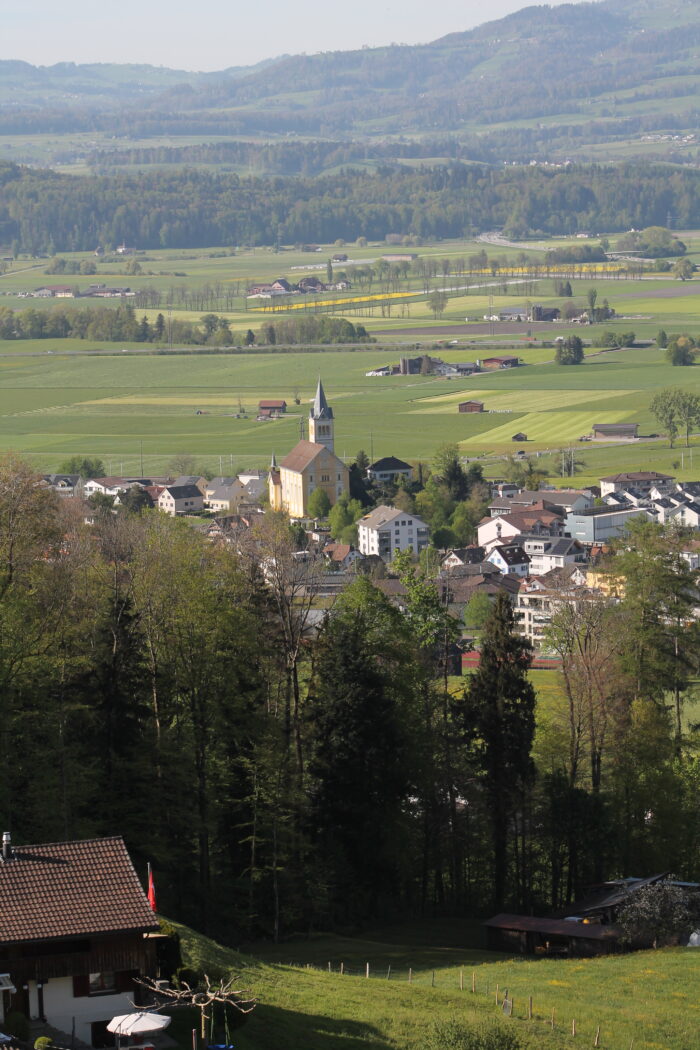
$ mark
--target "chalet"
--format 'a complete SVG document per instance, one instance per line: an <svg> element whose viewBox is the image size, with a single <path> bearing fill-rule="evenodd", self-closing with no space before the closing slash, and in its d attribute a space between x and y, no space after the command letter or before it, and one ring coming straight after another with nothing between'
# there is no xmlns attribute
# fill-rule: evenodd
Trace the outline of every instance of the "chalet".
<svg viewBox="0 0 700 1050"><path fill-rule="evenodd" d="M635 423L617 423L615 424L594 424L592 431L592 440L638 440L638 434L639 424Z"/></svg>
<svg viewBox="0 0 700 1050"><path fill-rule="evenodd" d="M105 1028L113 1016L132 1012L140 988L133 980L142 975L155 975L154 935L159 925L139 882L122 838L116 837L13 847L8 832L4 833L0 869L0 964L4 993L0 1006L4 1017L9 1010L18 1010L31 1020L45 1021L69 1039L71 1031L82 1043L94 1046L114 1045Z"/></svg>
<svg viewBox="0 0 700 1050"><path fill-rule="evenodd" d="M468 400L458 404L458 413L480 413L484 411L484 403L477 400Z"/></svg>

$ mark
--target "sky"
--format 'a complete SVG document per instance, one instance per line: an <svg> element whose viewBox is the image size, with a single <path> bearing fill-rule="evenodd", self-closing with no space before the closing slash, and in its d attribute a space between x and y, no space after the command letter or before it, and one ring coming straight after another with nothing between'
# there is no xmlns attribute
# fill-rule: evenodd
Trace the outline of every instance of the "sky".
<svg viewBox="0 0 700 1050"><path fill-rule="evenodd" d="M22 59L36 65L50 65L60 61L142 63L181 69L208 71L249 64L281 55L373 47L393 43L426 43L452 32L463 31L529 5L523 0L442 0L435 6L423 0L337 0L333 3L300 4L290 0L206 0L121 0L107 4L98 0L69 0L64 5L52 0L3 0L1 59Z"/></svg>

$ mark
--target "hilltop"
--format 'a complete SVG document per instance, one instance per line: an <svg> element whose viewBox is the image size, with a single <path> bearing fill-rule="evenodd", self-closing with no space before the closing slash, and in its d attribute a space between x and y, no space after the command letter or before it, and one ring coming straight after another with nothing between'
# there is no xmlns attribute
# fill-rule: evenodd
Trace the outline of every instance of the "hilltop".
<svg viewBox="0 0 700 1050"><path fill-rule="evenodd" d="M253 136L268 140L282 133L335 141L391 141L405 147L397 155L430 156L413 141L471 159L520 161L544 155L597 159L600 147L625 142L643 151L659 152L659 137L679 135L660 149L685 161L694 159L695 139L683 140L697 125L697 94L700 81L695 55L700 39L700 10L692 0L677 0L662 13L652 0L605 0L601 2L527 7L504 18L424 44L280 57L260 64L202 74L145 66L61 64L42 69L20 62L0 62L0 92L6 101L0 112L0 133L107 131L128 138L168 134ZM166 162L191 162L192 156L167 156ZM235 151L229 157L219 149L218 159L238 160Z"/></svg>

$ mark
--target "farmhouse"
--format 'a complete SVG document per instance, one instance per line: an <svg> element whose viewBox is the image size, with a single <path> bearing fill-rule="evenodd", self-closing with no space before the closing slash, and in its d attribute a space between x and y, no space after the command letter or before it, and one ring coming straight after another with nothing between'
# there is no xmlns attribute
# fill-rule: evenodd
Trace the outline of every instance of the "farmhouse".
<svg viewBox="0 0 700 1050"><path fill-rule="evenodd" d="M458 411L461 413L479 413L484 411L484 403L477 400L467 400L458 404Z"/></svg>
<svg viewBox="0 0 700 1050"><path fill-rule="evenodd" d="M7 831L3 836L0 870L0 966L5 994L0 997L0 1011L18 1010L32 1020L44 1020L66 1035L59 1041L68 1047L72 1029L80 1042L97 1047L114 1045L105 1028L114 1015L132 1012L139 990L133 979L155 973L154 941L148 937L159 928L121 837L14 847Z"/></svg>
<svg viewBox="0 0 700 1050"><path fill-rule="evenodd" d="M204 498L200 488L193 484L186 485L172 485L164 487L158 499L158 508L172 517L183 514L191 514L203 510L204 506Z"/></svg>
<svg viewBox="0 0 700 1050"><path fill-rule="evenodd" d="M285 414L287 409L287 404L285 400L280 400L268 399L259 401L258 412L258 417L275 418Z"/></svg>

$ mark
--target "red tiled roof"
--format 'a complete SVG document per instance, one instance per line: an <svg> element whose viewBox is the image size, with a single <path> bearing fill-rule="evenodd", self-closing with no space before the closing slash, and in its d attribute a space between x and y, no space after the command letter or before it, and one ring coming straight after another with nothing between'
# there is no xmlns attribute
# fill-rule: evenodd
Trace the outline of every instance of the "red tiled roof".
<svg viewBox="0 0 700 1050"><path fill-rule="evenodd" d="M0 860L0 943L15 943L81 936L90 934L153 930L158 926L135 871L123 840L116 837L15 847L10 860Z"/></svg>

